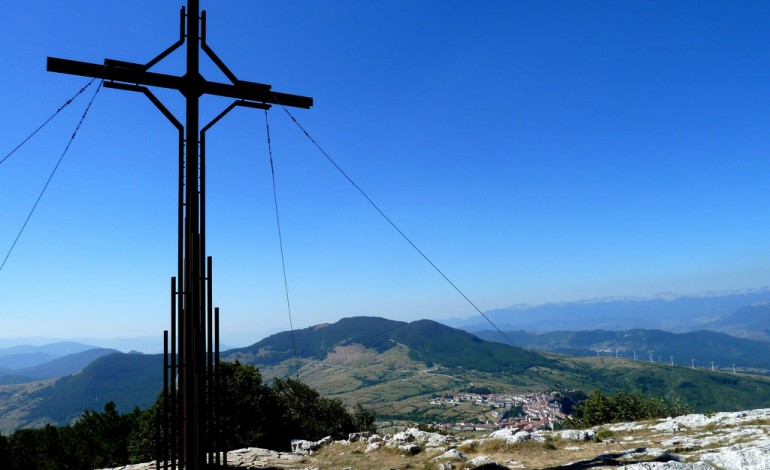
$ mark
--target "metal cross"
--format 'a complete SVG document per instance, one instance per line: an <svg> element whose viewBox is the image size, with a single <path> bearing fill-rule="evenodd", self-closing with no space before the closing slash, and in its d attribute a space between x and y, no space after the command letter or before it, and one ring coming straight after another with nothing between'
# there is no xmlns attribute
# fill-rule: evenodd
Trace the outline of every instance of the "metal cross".
<svg viewBox="0 0 770 470"><path fill-rule="evenodd" d="M222 397L216 391L219 380L206 373L218 364L218 310L212 319L211 259L206 257L205 230L205 202L206 186L205 155L205 132L234 107L239 106L267 109L273 104L310 109L313 103L312 98L272 91L270 85L240 80L235 76L206 43L206 12L200 12L198 0L188 0L187 9L181 8L179 40L146 64L140 64L110 59L98 64L48 57L47 71L104 79L104 87L140 92L146 95L179 131L178 261L178 291L176 279L172 279L172 299L170 364L166 332L164 390L171 404L170 414L164 410L163 421L171 421L163 435L162 457L167 468L170 459L172 468L198 470L210 464L220 464L217 438L217 411ZM147 87L156 87L179 90L186 99L186 114L184 127ZM199 98L205 94L232 98L236 100L201 130L199 123ZM151 68L186 43L186 72L182 77L150 72ZM231 83L208 82L199 72L200 50L204 51ZM178 380L179 398L167 389L170 376L172 385ZM181 436L181 451L176 451L177 436Z"/></svg>

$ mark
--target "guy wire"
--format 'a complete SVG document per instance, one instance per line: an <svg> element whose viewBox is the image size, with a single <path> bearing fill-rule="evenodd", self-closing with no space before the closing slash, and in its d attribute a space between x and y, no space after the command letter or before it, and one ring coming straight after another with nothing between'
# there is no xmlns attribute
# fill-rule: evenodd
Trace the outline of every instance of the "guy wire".
<svg viewBox="0 0 770 470"><path fill-rule="evenodd" d="M513 348L515 346L511 339L472 301L465 294L455 283L451 281L437 265L400 229L353 179L342 169L297 120L289 110L279 102L279 104L297 126L311 142L339 172L369 203L400 235L451 287L464 298L467 303L491 325Z"/></svg>
<svg viewBox="0 0 770 470"><path fill-rule="evenodd" d="M281 258L285 293L289 319L292 344L294 358L296 379L299 381L299 369L296 346L292 318L287 278L281 227L279 213L279 209L277 196L275 175L272 151L270 131L267 108L264 110L265 116L267 142L271 172L275 211L278 234Z"/></svg>
<svg viewBox="0 0 770 470"><path fill-rule="evenodd" d="M510 338L494 323L492 319L482 312L455 284L428 258L426 254L415 245L412 241L379 207L368 195L331 157L298 121L288 109L279 102L278 103L295 124L310 141L325 157L370 204L419 254L439 274L449 283L451 287L461 295L472 307L479 314L491 325L495 328L508 343L512 347L516 347ZM622 443L616 441L619 445L626 453L630 453ZM563 394L576 405L577 404L569 395ZM645 462L639 462L646 468L650 470L650 468ZM600 424L599 429L605 429Z"/></svg>
<svg viewBox="0 0 770 470"><path fill-rule="evenodd" d="M95 98L101 89L102 88L103 80L101 80L94 94L89 102L69 140L66 146L53 169L32 208L28 214L26 219L18 233L13 243L7 253L0 267L0 272L3 269L10 255L17 243L48 186L75 138L85 118L88 113Z"/></svg>
<svg viewBox="0 0 770 470"><path fill-rule="evenodd" d="M44 127L57 115L66 107L71 104L74 99L85 91L93 82L96 78L92 79L73 96L69 99L61 106L45 121L19 144L5 156L0 160L0 164L4 163L5 161L25 144L38 132Z"/></svg>

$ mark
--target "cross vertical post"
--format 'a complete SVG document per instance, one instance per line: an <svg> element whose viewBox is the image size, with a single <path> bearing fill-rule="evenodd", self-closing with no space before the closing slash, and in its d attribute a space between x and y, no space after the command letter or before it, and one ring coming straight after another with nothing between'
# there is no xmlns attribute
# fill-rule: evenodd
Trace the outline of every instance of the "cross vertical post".
<svg viewBox="0 0 770 470"><path fill-rule="evenodd" d="M161 434L167 440L157 459L159 469L162 454L165 468L196 470L220 465L219 452L226 452L218 438L222 431L215 428L221 421L217 415L222 408L222 377L217 375L219 359L219 309L212 320L211 260L206 255L206 186L205 131L236 106L269 109L271 104L309 109L313 103L312 98L272 91L271 85L239 80L206 43L206 11L200 12L200 0L188 0L186 9L180 11L180 39L145 65L105 58L103 65L49 57L47 63L47 71L98 78L105 81L104 87L140 92L146 95L177 129L179 134L178 223L178 278L172 285L171 351L165 346L164 376L164 410L169 403L170 410L162 419L171 421ZM179 48L186 43L186 71L182 77L149 72L150 68ZM184 96L186 105L184 126L147 87L157 87L177 90ZM236 99L201 130L199 121L200 99L204 94ZM200 73L200 52L201 48L232 83L219 83L206 80ZM177 435L181 443L181 449L176 448ZM226 453L221 462L226 466Z"/></svg>
<svg viewBox="0 0 770 470"><path fill-rule="evenodd" d="M198 137L199 117L199 100L201 93L197 87L200 79L199 66L199 0L189 0L186 25L187 36L186 47L186 72L183 77L185 84L183 93L186 104L186 119L185 140L186 144L185 187L185 229L184 248L186 263L184 281L185 340L181 358L184 368L180 377L182 416L183 421L182 434L182 457L190 469L200 469L203 451L200 440L201 429L200 424L201 418L206 415L205 402L201 397L205 392L203 380L205 370L199 358L205 350L201 342L203 321L201 323L203 299L206 290L202 286L204 274L201 265L205 255L205 247L202 243L202 233L200 223L201 199L205 198L205 188L201 186L200 174L200 158Z"/></svg>

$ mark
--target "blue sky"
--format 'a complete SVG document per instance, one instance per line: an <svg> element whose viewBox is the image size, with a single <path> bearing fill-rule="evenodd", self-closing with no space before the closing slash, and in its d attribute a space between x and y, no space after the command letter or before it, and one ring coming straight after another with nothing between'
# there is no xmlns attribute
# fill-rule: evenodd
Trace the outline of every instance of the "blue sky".
<svg viewBox="0 0 770 470"><path fill-rule="evenodd" d="M314 108L292 112L331 156L481 309L608 296L647 296L662 292L690 293L770 286L768 126L770 103L770 4L763 2L611 2L301 1L259 2L201 1L208 14L208 42L240 79L272 84L275 90L314 97ZM168 279L176 273L176 132L144 96L107 88L101 93L0 277L1 336L103 337L159 335L168 325ZM402 320L472 316L475 311L425 263L312 146L279 108L269 112L294 326L301 327L355 315L375 315ZM144 63L176 40L180 1L61 1L9 2L0 18L0 104L0 152L3 156L89 80L44 71L47 55L99 63L106 57ZM222 308L224 339L236 344L288 327L262 111L239 108L209 132L208 248L215 265L215 303ZM5 255L91 96L93 86L0 168L0 254ZM205 122L229 103L212 97L201 102ZM182 100L174 91L157 94L182 119ZM153 70L182 74L181 57L174 56ZM224 81L207 63L205 78Z"/></svg>

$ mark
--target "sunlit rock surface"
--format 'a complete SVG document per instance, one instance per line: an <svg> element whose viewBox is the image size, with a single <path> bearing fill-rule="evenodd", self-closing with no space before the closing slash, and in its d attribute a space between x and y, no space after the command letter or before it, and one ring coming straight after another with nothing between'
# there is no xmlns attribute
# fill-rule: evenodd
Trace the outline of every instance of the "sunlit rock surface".
<svg viewBox="0 0 770 470"><path fill-rule="evenodd" d="M413 467L429 466L442 470L525 468L604 469L621 467L632 470L770 470L770 408L731 413L697 414L646 422L613 424L594 428L590 430L542 431L529 432L516 429L501 429L485 436L460 442L454 437L411 428L391 435L357 433L342 442L327 437L319 441L295 441L291 444L295 452L278 452L255 448L242 449L228 452L228 464L235 469L304 469L345 468L349 470L383 468L376 466L400 449L403 458L415 459ZM122 470L151 470L156 468L154 463L118 467ZM337 465L342 461L348 462L356 454L362 456L358 465ZM520 446L538 446L535 458L527 457L525 448ZM547 456L549 461L540 460L539 455Z"/></svg>

